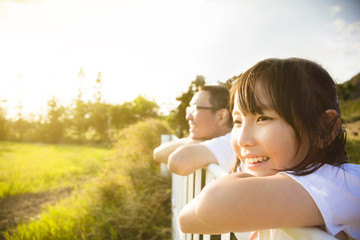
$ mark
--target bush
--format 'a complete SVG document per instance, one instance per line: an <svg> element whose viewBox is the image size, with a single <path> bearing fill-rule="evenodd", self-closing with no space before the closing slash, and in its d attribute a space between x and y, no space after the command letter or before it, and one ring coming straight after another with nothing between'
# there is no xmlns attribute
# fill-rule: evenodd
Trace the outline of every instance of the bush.
<svg viewBox="0 0 360 240"><path fill-rule="evenodd" d="M170 239L171 233L171 179L160 174L158 166L152 159L152 152L154 148L160 144L160 135L164 133L170 133L169 127L165 123L158 120L149 120L144 122L139 122L124 129L117 135L114 145L116 153L116 157L109 163L108 168L101 177L96 188L94 193L98 198L90 208L91 218L95 219L96 225L91 233L85 239ZM126 176L124 179L119 176Z"/></svg>

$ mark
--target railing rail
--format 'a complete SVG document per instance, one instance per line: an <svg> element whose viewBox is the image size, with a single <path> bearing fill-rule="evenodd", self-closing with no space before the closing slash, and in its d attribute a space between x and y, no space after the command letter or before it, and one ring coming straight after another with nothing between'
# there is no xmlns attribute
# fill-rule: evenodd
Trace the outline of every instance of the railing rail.
<svg viewBox="0 0 360 240"><path fill-rule="evenodd" d="M192 199L199 194L201 190L204 186L217 178L223 177L228 174L225 170L221 168L216 164L209 164L206 168L197 170L187 176L182 176L172 173L172 196L171 200L172 204L172 240L210 240L212 235L190 234L186 234L181 231L178 220L180 210ZM272 229L259 231L258 240L273 240L308 239L317 239L332 240L336 239L332 235L317 228L286 228L282 229ZM162 143L176 139L175 135L162 135L161 137ZM231 236L229 232L221 235L221 240L230 240ZM166 164L162 164L161 171L165 174L169 174Z"/></svg>

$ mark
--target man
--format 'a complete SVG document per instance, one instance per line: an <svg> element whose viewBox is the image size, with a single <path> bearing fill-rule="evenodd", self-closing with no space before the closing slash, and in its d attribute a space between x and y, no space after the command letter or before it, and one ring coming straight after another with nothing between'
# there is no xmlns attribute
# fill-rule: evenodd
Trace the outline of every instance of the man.
<svg viewBox="0 0 360 240"><path fill-rule="evenodd" d="M220 86L204 86L194 95L186 112L186 118L189 124L189 128L190 136L188 137L165 143L154 149L153 155L155 161L162 163L167 163L170 171L180 175L187 175L211 163L219 164L222 168L228 171L232 168L235 162L235 154L231 147L230 138L230 134L232 127L232 119L231 114L227 108L229 97L229 91L226 87Z"/></svg>

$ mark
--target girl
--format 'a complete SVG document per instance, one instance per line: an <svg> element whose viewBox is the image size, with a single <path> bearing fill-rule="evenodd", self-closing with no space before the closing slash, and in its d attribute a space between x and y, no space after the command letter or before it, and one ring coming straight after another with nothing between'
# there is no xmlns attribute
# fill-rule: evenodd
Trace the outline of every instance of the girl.
<svg viewBox="0 0 360 240"><path fill-rule="evenodd" d="M242 74L232 88L230 105L234 123L231 140L233 148L237 155L237 163L233 172L240 171L218 179L205 187L202 192L182 209L179 220L182 231L186 232L208 234L217 234L229 232L244 232L278 228L319 226L331 234L348 238L360 239L360 165L348 164L347 154L344 149L346 136L346 132L341 125L340 110L337 100L335 83L325 69L313 62L302 59L290 58L292 59L268 59L261 61Z"/></svg>

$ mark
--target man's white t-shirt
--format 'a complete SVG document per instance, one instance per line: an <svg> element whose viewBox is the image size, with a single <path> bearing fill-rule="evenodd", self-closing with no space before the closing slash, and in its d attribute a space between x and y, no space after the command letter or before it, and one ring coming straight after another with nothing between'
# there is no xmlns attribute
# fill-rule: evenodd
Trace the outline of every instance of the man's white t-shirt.
<svg viewBox="0 0 360 240"><path fill-rule="evenodd" d="M340 167L336 167L326 164L313 173L303 176L296 176L289 173L281 172L278 174L285 174L292 178L302 185L311 196L319 209L325 222L326 229L330 234L335 235L342 231L343 231L354 239L360 239L360 165L354 164L345 164Z"/></svg>
<svg viewBox="0 0 360 240"><path fill-rule="evenodd" d="M232 169L235 163L236 157L236 155L232 148L231 143L231 134L230 132L225 135L199 143L207 147L215 156L218 162L219 166L228 172Z"/></svg>

